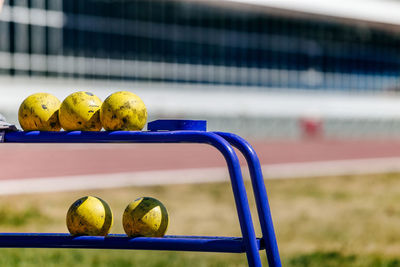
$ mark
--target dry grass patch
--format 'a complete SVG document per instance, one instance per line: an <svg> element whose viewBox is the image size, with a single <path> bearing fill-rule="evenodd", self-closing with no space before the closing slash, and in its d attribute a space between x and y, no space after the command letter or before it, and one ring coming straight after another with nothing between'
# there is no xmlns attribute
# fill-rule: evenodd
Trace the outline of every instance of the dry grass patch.
<svg viewBox="0 0 400 267"><path fill-rule="evenodd" d="M368 262L367 266L387 266L369 262L395 263L389 266L400 266L397 259L400 248L400 174L383 174L376 175L278 180L266 180L275 227L281 253L286 266L311 266L309 262L321 263L323 261L337 262L339 266L363 266L363 262ZM240 231L230 185L226 183L213 184L161 186L151 187L138 187L104 190L11 196L0 196L0 232L67 232L65 224L65 215L71 202L85 195L95 195L107 201L112 208L115 218L112 233L123 233L121 220L123 211L129 202L141 196L152 196L162 201L166 206L170 214L170 227L167 234L240 236ZM197 260L209 258L213 262L227 262L227 266L234 263L238 266L245 263L245 255L221 255L220 258L203 254L174 253L170 254L164 252L165 258L171 257L178 262L182 254L182 265L190 259ZM114 252L110 256L129 260L128 254ZM254 218L255 210L253 197L249 189L250 203ZM145 251L135 255L154 255ZM77 257L86 257L78 252L72 252ZM95 258L96 252L91 252L90 256ZM68 263L74 259L68 256ZM202 264L209 265L206 259ZM260 233L258 225L255 230Z"/></svg>
<svg viewBox="0 0 400 267"><path fill-rule="evenodd" d="M386 174L382 175L375 175L344 177L333 177L321 179L308 179L273 181L268 183L274 219L278 234L280 247L290 254L303 253L309 253L315 251L338 251L350 254L354 253L358 254L373 253L397 256L400 249L400 178L399 174Z"/></svg>

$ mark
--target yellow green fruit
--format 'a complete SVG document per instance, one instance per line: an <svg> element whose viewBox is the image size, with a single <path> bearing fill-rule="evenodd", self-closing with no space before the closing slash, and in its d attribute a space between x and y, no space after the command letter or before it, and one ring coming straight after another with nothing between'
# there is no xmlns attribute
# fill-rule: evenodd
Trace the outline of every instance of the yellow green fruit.
<svg viewBox="0 0 400 267"><path fill-rule="evenodd" d="M54 96L50 94L46 93L36 93L26 98L22 103L19 108L18 115L19 122L24 131L30 131L37 130L42 131L59 131L61 128L58 117L59 110L61 102Z"/></svg>
<svg viewBox="0 0 400 267"><path fill-rule="evenodd" d="M124 91L114 93L107 97L103 104L101 108L100 115L101 122L105 130L110 131L122 130L131 131L135 131L142 130L146 124L147 118L147 110L145 105L141 98L134 94L130 92Z"/></svg>
<svg viewBox="0 0 400 267"><path fill-rule="evenodd" d="M69 131L73 131L77 130L84 131L97 131L101 130L102 126L100 120L100 110L102 102L98 97L93 94L89 92L75 92L65 98L61 105L59 113L59 118L61 126L64 130Z"/></svg>
<svg viewBox="0 0 400 267"><path fill-rule="evenodd" d="M72 204L69 209L67 213L66 220L67 227L69 231L72 235L82 235L101 236L105 236L109 233L113 223L113 215L111 210L108 204L100 198L91 196L87 196L79 199Z"/></svg>
<svg viewBox="0 0 400 267"><path fill-rule="evenodd" d="M133 237L141 236L146 237L160 237L164 236L168 228L169 220L167 209L165 207L161 202L154 198L148 197L142 197L130 203L126 208L123 215L123 226L125 231L128 236Z"/></svg>

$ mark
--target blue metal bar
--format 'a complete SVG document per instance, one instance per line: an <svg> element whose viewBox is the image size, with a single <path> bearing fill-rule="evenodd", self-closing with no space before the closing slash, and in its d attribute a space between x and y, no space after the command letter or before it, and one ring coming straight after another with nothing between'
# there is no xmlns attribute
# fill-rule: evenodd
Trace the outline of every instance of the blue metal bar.
<svg viewBox="0 0 400 267"><path fill-rule="evenodd" d="M269 266L274 267L281 267L281 262L274 229L267 193L259 160L255 151L247 141L237 135L229 133L216 132L216 134L220 135L234 146L239 149L246 159L250 173L253 189L260 221L261 229L263 234Z"/></svg>
<svg viewBox="0 0 400 267"><path fill-rule="evenodd" d="M117 235L113 234L105 237L101 236L72 236L68 234L54 234L32 233L0 233L0 248L20 248L24 247L35 248L74 248L97 249L129 249L152 250L185 251L219 252L230 253L242 253L246 252L242 238L232 237L216 237L194 236L166 236L162 238L157 238L141 237L131 238L124 235ZM259 249L264 249L259 239L257 239L257 245Z"/></svg>
<svg viewBox="0 0 400 267"><path fill-rule="evenodd" d="M262 266L251 216L246 192L237 155L231 145L223 138L214 133L199 131L182 131L160 132L135 132L131 131L97 132L83 132L79 131L65 132L45 132L33 131L31 132L12 132L6 133L5 142L32 143L108 143L113 142L146 143L204 143L209 144L217 148L223 155L227 163L230 175L232 188L233 192L240 225L246 250L246 254L249 266Z"/></svg>
<svg viewBox="0 0 400 267"><path fill-rule="evenodd" d="M154 120L156 121L149 122L146 128L150 131L174 131L183 130L202 131L206 131L207 129L207 122L204 120Z"/></svg>

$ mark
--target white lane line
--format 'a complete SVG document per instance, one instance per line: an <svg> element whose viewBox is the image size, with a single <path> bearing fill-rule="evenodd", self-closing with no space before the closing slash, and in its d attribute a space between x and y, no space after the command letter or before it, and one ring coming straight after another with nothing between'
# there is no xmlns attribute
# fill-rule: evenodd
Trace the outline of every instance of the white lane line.
<svg viewBox="0 0 400 267"><path fill-rule="evenodd" d="M400 172L400 157L391 157L387 158L356 159L311 162L276 164L266 165L262 166L263 172L265 178L279 179L284 178L303 178L308 177L329 176L346 175L369 174L379 173Z"/></svg>
<svg viewBox="0 0 400 267"><path fill-rule="evenodd" d="M228 170L223 167L217 168L199 168L193 169L171 170L132 172L105 174L38 178L34 178L11 180L0 180L0 195L5 195L64 191L85 190L113 188L132 186L146 186L176 184L187 184L221 182L226 182L229 178ZM269 179L304 178L309 177L364 174L392 172L400 172L400 158L376 158L374 159L342 160L299 163L271 164L262 166L264 178ZM248 171L244 169L244 177L248 179Z"/></svg>
<svg viewBox="0 0 400 267"><path fill-rule="evenodd" d="M70 176L22 179L14 180L6 180L0 181L0 195L5 195L29 193L52 192L62 191L85 190L123 187L130 186L144 186L174 184L197 183L203 183L223 181L227 181L228 173L227 169L223 168L210 168L206 169L195 169L173 170L134 172L116 173L110 174Z"/></svg>

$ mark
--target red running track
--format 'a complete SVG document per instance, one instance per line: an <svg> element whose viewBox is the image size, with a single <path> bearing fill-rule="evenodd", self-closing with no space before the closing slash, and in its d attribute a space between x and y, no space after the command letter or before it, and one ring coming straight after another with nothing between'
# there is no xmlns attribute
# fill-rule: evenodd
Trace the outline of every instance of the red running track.
<svg viewBox="0 0 400 267"><path fill-rule="evenodd" d="M127 172L154 170L165 170L195 168L218 167L226 166L223 157L212 147L205 145L177 144L37 144L0 144L0 159L1 165L0 180L26 178L46 177ZM361 141L351 140L316 140L312 141L261 141L252 143L260 158L262 164L294 163L337 160L400 157L400 140L365 140Z"/></svg>

